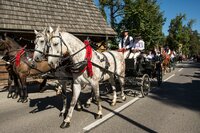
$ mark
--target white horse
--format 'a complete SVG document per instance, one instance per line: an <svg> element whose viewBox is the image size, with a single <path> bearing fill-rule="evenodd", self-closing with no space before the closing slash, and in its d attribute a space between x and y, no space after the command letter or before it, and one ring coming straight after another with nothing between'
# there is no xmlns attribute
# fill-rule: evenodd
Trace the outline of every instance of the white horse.
<svg viewBox="0 0 200 133"><path fill-rule="evenodd" d="M81 85L82 85L86 84L91 86L96 98L98 107L98 110L96 118L101 118L102 116L102 107L100 102L99 85L99 81L104 80L109 80L112 86L113 92L114 97L113 95L112 105L115 105L116 103L117 98L115 84L115 77L117 77L118 78L121 85L121 96L124 101L126 98L123 91L124 91L124 86L123 88L124 83L125 69L125 61L122 54L118 52L114 51L99 53L93 50L92 55L91 62L94 63L92 67L93 71L93 76L91 77L90 78L86 70L79 73L72 73L74 82L73 83L73 94L72 101L71 101L67 116L63 122L60 127L62 128L69 127L75 105L80 94L81 90ZM60 62L63 57L65 56L70 57L74 65L79 64L85 60L86 51L86 47L90 46L86 45L77 38L71 34L66 32L60 32L58 27L56 31L52 32L49 39L50 46L49 51L48 62L51 67L55 68L59 67ZM109 66L106 70L107 64L109 64Z"/></svg>
<svg viewBox="0 0 200 133"><path fill-rule="evenodd" d="M48 40L48 32L46 28L41 32L36 31L38 30L34 30L34 32L36 36L34 41L35 47L33 55L33 62L36 62L47 61L47 58L44 56L47 54L48 50L48 44L47 46ZM60 92L63 90L58 90L56 91ZM62 74L60 71L58 74ZM50 67L49 70L51 69Z"/></svg>
<svg viewBox="0 0 200 133"><path fill-rule="evenodd" d="M40 62L44 60L48 60L45 57L48 51L48 33L52 31L53 30L50 26L49 28L49 32L46 28L41 32L37 32L39 31L34 30L34 32L36 36L34 43L35 43L35 47L33 57L33 61ZM54 84L56 84L57 88L56 87L57 94L62 94L63 102L63 108L60 113L60 116L64 116L65 112L66 114L67 102L66 91L69 90L71 90L71 85L70 85L72 81L64 80L55 80ZM73 76L69 73L68 72L66 76L66 72L63 72L64 70L60 71L57 71L54 73L56 77L60 77ZM81 110L81 106L79 102L77 104L77 110Z"/></svg>

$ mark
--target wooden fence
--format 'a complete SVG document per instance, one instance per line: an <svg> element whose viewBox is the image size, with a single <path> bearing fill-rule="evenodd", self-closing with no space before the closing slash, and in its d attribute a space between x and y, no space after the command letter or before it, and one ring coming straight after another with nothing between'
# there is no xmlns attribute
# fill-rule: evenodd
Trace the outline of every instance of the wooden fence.
<svg viewBox="0 0 200 133"><path fill-rule="evenodd" d="M0 85L7 85L8 75L7 71L5 67L5 61L4 63L1 59L0 62Z"/></svg>

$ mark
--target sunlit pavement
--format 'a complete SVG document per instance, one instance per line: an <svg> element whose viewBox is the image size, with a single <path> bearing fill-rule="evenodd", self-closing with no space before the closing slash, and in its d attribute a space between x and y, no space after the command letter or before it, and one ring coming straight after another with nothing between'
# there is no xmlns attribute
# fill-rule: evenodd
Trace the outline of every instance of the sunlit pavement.
<svg viewBox="0 0 200 133"><path fill-rule="evenodd" d="M70 128L64 129L60 129L59 127L63 119L58 117L60 111L62 107L62 102L61 97L55 96L55 92L51 90L48 90L43 93L39 93L30 87L31 92L29 95L29 102L24 104L16 102L16 99L7 99L7 92L0 92L0 125L1 133L25 133L29 132L40 133L51 132L49 133L62 132L66 132L75 133L87 131L98 133L130 133L153 132L168 132L172 133L183 132L187 133L190 132L195 133L200 132L200 126L199 128L200 121L199 117L200 113L200 92L199 88L200 82L200 69L198 63L184 62L182 64L178 64L176 69L170 73L167 73L164 77L164 81L161 87L157 87L155 86L148 97L142 98L127 96L127 99L124 103L120 98L115 108L109 105L111 96L102 96L103 113L104 117L112 116L93 128L87 128L88 126L93 125L97 120L94 119L94 115L97 111L97 106L93 103L90 108L83 108L83 111L79 112L75 110L72 119ZM86 92L81 95L83 102L88 94ZM125 108L119 111L122 106L127 105Z"/></svg>

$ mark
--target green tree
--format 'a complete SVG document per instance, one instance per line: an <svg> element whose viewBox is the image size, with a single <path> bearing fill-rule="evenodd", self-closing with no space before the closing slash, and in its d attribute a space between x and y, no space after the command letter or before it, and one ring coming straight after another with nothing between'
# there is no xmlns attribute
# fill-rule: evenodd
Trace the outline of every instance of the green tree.
<svg viewBox="0 0 200 133"><path fill-rule="evenodd" d="M195 55L199 55L200 53L200 35L197 30L194 30L193 32L192 27L193 25L196 21L193 19L191 19L188 23L187 25L190 30L190 34L189 47L189 55L191 56Z"/></svg>
<svg viewBox="0 0 200 133"><path fill-rule="evenodd" d="M185 27L183 27L183 20L187 19L186 18L186 15L184 14L180 14L178 15L173 19L171 20L168 32L169 32L169 35L167 36L166 45L168 45L171 49L178 50L180 44L185 43L189 40L186 37L184 40L184 32L187 32L187 28Z"/></svg>
<svg viewBox="0 0 200 133"><path fill-rule="evenodd" d="M120 31L124 28L126 28L130 30L130 34L134 36L137 35L141 35L145 42L147 49L149 49L154 47L157 45L162 43L164 36L162 32L162 27L165 21L165 18L163 18L163 12L160 12L160 8L156 0L125 0L124 15L124 17L122 21L121 21L117 30L120 34Z"/></svg>
<svg viewBox="0 0 200 133"><path fill-rule="evenodd" d="M192 54L195 50L194 51L194 46L197 46L193 43L197 43L197 42L193 40L196 40L197 38L196 34L195 36L192 30L192 27L195 22L196 21L192 19L188 21L189 22L185 25L184 26L183 22L186 21L186 14L179 14L173 19L171 21L169 28L169 34L167 38L166 45L167 45L172 49L178 50L181 43L182 47L181 52L186 55L188 55ZM190 45L193 44L193 46Z"/></svg>
<svg viewBox="0 0 200 133"><path fill-rule="evenodd" d="M121 16L123 11L124 5L124 1L122 0L99 0L99 8L102 14L107 21L108 21L109 18L109 23L114 30L116 28L117 20L116 20L118 16L119 18L120 14ZM106 13L106 8L109 9L109 13L107 16Z"/></svg>
<svg viewBox="0 0 200 133"><path fill-rule="evenodd" d="M189 47L190 53L189 52L190 56L197 55L199 55L200 53L200 35L197 30L191 32L193 33L191 34L189 43L190 45Z"/></svg>

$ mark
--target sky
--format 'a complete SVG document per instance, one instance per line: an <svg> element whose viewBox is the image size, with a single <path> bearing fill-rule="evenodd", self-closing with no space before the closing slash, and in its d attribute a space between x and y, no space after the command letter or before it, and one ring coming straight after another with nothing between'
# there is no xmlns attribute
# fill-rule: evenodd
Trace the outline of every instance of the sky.
<svg viewBox="0 0 200 133"><path fill-rule="evenodd" d="M158 0L158 4L160 5L161 12L162 11L164 12L164 16L166 19L166 21L163 27L163 33L166 35L168 35L168 31L171 20L172 19L174 19L177 15L181 13L184 14L185 12L186 16L186 20L184 21L186 25L186 23L191 19L194 19L195 21L195 22L192 28L193 30L197 30L200 34L200 0Z"/></svg>
<svg viewBox="0 0 200 133"><path fill-rule="evenodd" d="M166 21L163 27L163 33L166 35L168 35L168 31L171 20L172 19L173 19L178 15L181 13L184 14L186 14L186 21L185 19L184 24L188 24L187 23L190 19L194 19L196 21L191 29L196 30L200 33L200 0L158 0L158 5L159 3L161 12L164 12L164 16L166 19ZM96 5L98 4L98 0L94 0Z"/></svg>

